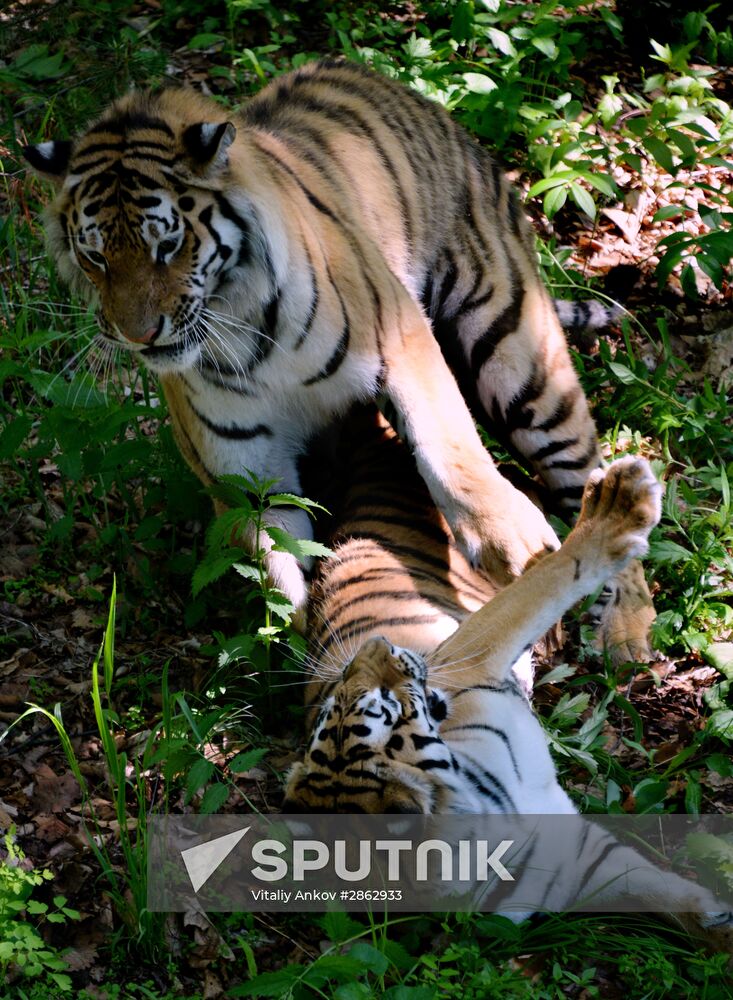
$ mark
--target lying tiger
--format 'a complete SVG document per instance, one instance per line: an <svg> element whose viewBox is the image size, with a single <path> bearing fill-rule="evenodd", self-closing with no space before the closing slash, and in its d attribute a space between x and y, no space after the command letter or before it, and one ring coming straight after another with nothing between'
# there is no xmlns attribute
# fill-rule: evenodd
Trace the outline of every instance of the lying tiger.
<svg viewBox="0 0 733 1000"><path fill-rule="evenodd" d="M443 109L399 84L350 63L315 62L277 79L236 113L186 88L137 91L119 98L77 139L40 142L23 150L30 164L57 187L45 218L50 247L61 273L79 293L97 304L101 342L130 351L160 377L181 452L204 483L246 469L292 493L300 493L299 461L313 438L358 402L383 396L416 457L418 468L465 553L503 583L522 572L529 561L558 545L556 535L538 509L500 475L477 434L466 400L481 424L494 427L546 483L559 510L576 512L587 476L601 462L595 429L556 315L537 270L534 239L514 193L496 163ZM639 568L627 568L605 615L606 637L621 659L648 657L647 633L654 609ZM289 552L269 551L266 559L271 577L299 610L305 607L308 589L301 569ZM312 527L303 509L277 506L267 516L297 537L308 538Z"/></svg>
<svg viewBox="0 0 733 1000"><path fill-rule="evenodd" d="M495 597L485 575L470 568L416 476L401 442L382 424L372 428L373 440L359 454L334 558L324 563L311 617L315 674L306 694L313 728L303 762L294 765L287 780L282 812L323 812L564 814L577 812L558 782L544 734L526 696L531 680L530 648L568 608L646 550L648 534L659 518L661 489L644 459L628 457L590 475L578 522L561 548L540 561ZM610 903L632 889L654 901L659 871L593 825L594 832L571 858L574 884ZM733 913L720 913L712 896L692 883L667 875L681 923L719 948L733 950ZM548 892L547 906L560 910L571 905L564 876ZM626 869L634 869L629 885L613 876Z"/></svg>

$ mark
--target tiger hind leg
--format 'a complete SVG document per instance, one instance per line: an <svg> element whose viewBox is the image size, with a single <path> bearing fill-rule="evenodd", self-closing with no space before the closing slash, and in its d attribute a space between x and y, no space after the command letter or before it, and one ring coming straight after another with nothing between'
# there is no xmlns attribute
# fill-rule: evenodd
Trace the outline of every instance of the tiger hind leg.
<svg viewBox="0 0 733 1000"><path fill-rule="evenodd" d="M467 682L475 683L477 665L493 680L503 680L514 662L572 605L646 551L649 532L659 519L661 511L661 489L644 459L624 458L615 462L606 470L595 470L589 477L578 522L560 549L536 563L522 576L463 622L455 633L442 644L434 658L436 684L440 683L440 664L462 663ZM461 670L452 669L451 683L457 687L462 683Z"/></svg>

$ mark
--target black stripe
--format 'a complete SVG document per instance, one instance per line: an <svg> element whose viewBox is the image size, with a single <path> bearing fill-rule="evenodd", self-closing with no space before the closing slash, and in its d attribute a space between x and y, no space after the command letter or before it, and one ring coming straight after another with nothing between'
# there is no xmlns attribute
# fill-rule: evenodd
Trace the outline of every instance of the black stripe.
<svg viewBox="0 0 733 1000"><path fill-rule="evenodd" d="M236 210L228 199L220 192L214 191L214 196L218 210L222 217L234 223L236 227L240 230L241 238L237 261L237 265L242 265L248 263L251 258L250 244L251 242L251 228L249 223Z"/></svg>
<svg viewBox="0 0 733 1000"><path fill-rule="evenodd" d="M577 506L576 501L581 499L584 489L584 485L578 485L574 486L567 486L552 490L552 496L554 501L560 503L566 500L575 502L571 505L572 510Z"/></svg>
<svg viewBox="0 0 733 1000"><path fill-rule="evenodd" d="M149 129L163 132L173 139L174 133L164 120L156 116L151 116L143 112L128 112L119 112L116 117L102 120L87 130L87 135L108 132L121 135L130 130L143 129Z"/></svg>
<svg viewBox="0 0 733 1000"><path fill-rule="evenodd" d="M415 615L417 616L382 618L377 619L372 616L365 616L354 619L343 626L339 627L335 634L329 632L325 641L319 640L324 651L337 639L342 641L369 630L377 625L381 628L385 628L410 625L433 624L440 619L438 615Z"/></svg>
<svg viewBox="0 0 733 1000"><path fill-rule="evenodd" d="M412 242L413 234L407 197L394 163L380 142L376 132L353 107L348 105L334 106L313 97L304 97L296 93L295 97L300 108L337 123L346 130L366 136L392 181L399 205L408 245ZM297 83L307 83L309 78L301 78Z"/></svg>
<svg viewBox="0 0 733 1000"><path fill-rule="evenodd" d="M531 374L523 386L510 401L503 414L499 414L498 407L498 401L492 412L492 416L496 418L500 416L510 434L531 427L534 417L534 411L528 406L542 395L546 385L546 375L543 362L539 359L532 359Z"/></svg>
<svg viewBox="0 0 733 1000"><path fill-rule="evenodd" d="M510 694L519 696L526 701L526 698L514 682L510 680L506 680L495 684L478 684L471 685L471 688L461 690L451 695L451 700L453 701L476 690L485 691L489 691L502 694ZM439 673L442 668L438 663L434 669Z"/></svg>
<svg viewBox="0 0 733 1000"><path fill-rule="evenodd" d="M611 838L604 848L591 864L584 870L580 883L581 890L589 883L592 877L598 869L611 854L618 849L624 850L623 846L616 839ZM620 872L615 874L621 874Z"/></svg>
<svg viewBox="0 0 733 1000"><path fill-rule="evenodd" d="M217 478L215 474L206 466L186 429L178 421L175 426L176 432L181 435L184 439L187 447L193 456L196 463L202 468L210 483L213 483Z"/></svg>
<svg viewBox="0 0 733 1000"><path fill-rule="evenodd" d="M538 425L536 429L543 432L548 432L567 420L573 412L574 406L579 394L579 390L574 389L562 395L553 413L544 421Z"/></svg>
<svg viewBox="0 0 733 1000"><path fill-rule="evenodd" d="M347 354L350 341L350 324L348 312L342 295L332 275L329 267L326 263L326 269L329 280L338 298L342 314L343 322L342 334L334 351L325 366L316 374L303 382L303 386L311 386L330 377L338 370Z"/></svg>
<svg viewBox="0 0 733 1000"><path fill-rule="evenodd" d="M492 772L483 767L470 757L471 764L470 768L462 759L468 755L460 753L461 760L460 773L469 778L478 790L496 800L496 795L483 783L487 782L493 787L509 806L509 811L516 812L515 803L502 781ZM477 767L477 772L472 771L472 767Z"/></svg>
<svg viewBox="0 0 733 1000"><path fill-rule="evenodd" d="M311 255L307 245L304 244L312 290L310 303L305 321L294 346L295 350L299 349L308 337L317 312L320 296L319 289L314 269Z"/></svg>
<svg viewBox="0 0 733 1000"><path fill-rule="evenodd" d="M482 369L491 358L500 342L516 331L521 314L525 295L520 276L511 261L513 271L510 283L510 302L488 328L476 341L471 350L470 363L471 371L477 383ZM505 247L506 257L511 260Z"/></svg>
<svg viewBox="0 0 733 1000"><path fill-rule="evenodd" d="M369 581L379 583L389 576L409 577L421 597L432 602L438 600L436 596L419 586L419 582L431 584L441 592L445 589L446 581L436 578L434 574L426 570L421 570L413 566L395 566L389 567L383 565L383 552L378 549L371 552L360 552L344 557L337 552L339 568L350 562L356 562L360 564L354 575L338 580L329 580L326 589L326 594L320 604L325 605L332 600L342 590L357 584ZM462 598L471 598L485 604L488 596L474 588L470 581L451 570L450 575L452 587ZM462 606L449 609L445 601L444 608L451 614L455 611L459 611L462 620L468 612ZM364 560L378 560L378 565L365 569L360 567Z"/></svg>
<svg viewBox="0 0 733 1000"><path fill-rule="evenodd" d="M578 437L562 439L550 443L538 449L527 457L532 463L538 463L544 459L568 448L578 445Z"/></svg>
<svg viewBox="0 0 733 1000"><path fill-rule="evenodd" d="M226 426L215 423L199 411L187 396L187 403L194 414L207 428L218 436L230 440L251 440L260 436L272 437L272 430L263 424L259 424L252 427Z"/></svg>
<svg viewBox="0 0 733 1000"><path fill-rule="evenodd" d="M247 370L250 374L269 357L276 343L277 326L281 293L278 289L272 299L264 307L262 323L262 335L257 338L255 345L255 353L248 363Z"/></svg>
<svg viewBox="0 0 733 1000"><path fill-rule="evenodd" d="M599 454L597 439L593 436L588 447L579 459L571 460L561 460L547 464L545 468L546 471L559 469L564 470L581 470L586 468L594 457ZM597 461L593 466L597 466Z"/></svg>
<svg viewBox="0 0 733 1000"><path fill-rule="evenodd" d="M333 211L320 201L312 191L305 185L292 168L271 151L264 147L258 144L258 149L269 158L277 163L281 168L285 172L294 179L310 203L320 212L337 223L341 223Z"/></svg>
<svg viewBox="0 0 733 1000"><path fill-rule="evenodd" d="M451 250L446 248L444 254L448 267L441 281L435 313L438 317L442 315L447 301L451 294L455 286L458 276L458 270L455 258Z"/></svg>
<svg viewBox="0 0 733 1000"><path fill-rule="evenodd" d="M441 728L441 735L445 735L449 733L472 730L489 732L498 737L504 744L511 760L516 776L521 782L522 779L514 752L507 734L504 730L490 725L486 723L470 723L457 726L451 726L448 728Z"/></svg>

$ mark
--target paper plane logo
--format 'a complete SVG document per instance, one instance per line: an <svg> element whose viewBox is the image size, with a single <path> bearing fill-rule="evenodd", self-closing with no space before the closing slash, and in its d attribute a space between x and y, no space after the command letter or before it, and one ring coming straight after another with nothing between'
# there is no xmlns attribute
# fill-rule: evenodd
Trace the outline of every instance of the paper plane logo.
<svg viewBox="0 0 733 1000"><path fill-rule="evenodd" d="M198 892L203 885L218 868L234 849L250 828L249 825L243 829L196 846L180 851L194 891Z"/></svg>

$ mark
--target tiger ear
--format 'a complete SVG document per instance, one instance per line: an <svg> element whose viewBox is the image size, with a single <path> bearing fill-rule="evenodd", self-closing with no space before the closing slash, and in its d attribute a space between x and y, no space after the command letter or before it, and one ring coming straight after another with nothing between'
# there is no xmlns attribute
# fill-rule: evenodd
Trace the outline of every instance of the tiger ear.
<svg viewBox="0 0 733 1000"><path fill-rule="evenodd" d="M63 180L68 169L73 144L67 140L52 140L43 143L24 146L22 150L23 156L35 171L41 176L53 181L58 187Z"/></svg>
<svg viewBox="0 0 733 1000"><path fill-rule="evenodd" d="M224 168L228 162L227 149L232 143L236 135L236 127L230 122L222 123L199 123L189 126L183 133L183 143L195 170L209 174Z"/></svg>

